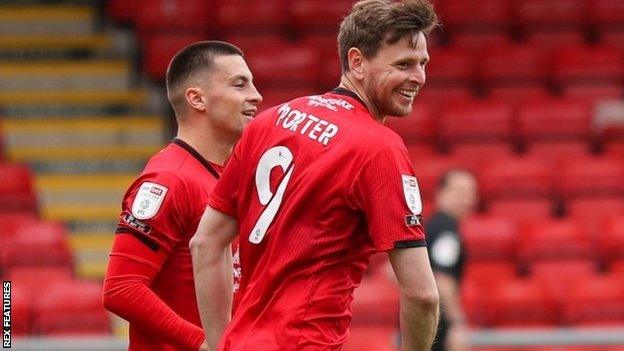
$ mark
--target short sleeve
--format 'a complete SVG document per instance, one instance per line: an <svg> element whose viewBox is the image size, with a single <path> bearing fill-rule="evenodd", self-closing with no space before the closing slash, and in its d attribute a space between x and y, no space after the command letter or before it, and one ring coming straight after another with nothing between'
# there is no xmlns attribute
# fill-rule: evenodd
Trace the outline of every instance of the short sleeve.
<svg viewBox="0 0 624 351"><path fill-rule="evenodd" d="M209 206L218 211L236 218L237 208L238 208L237 204L239 192L239 177L241 172L240 168L241 164L241 153L242 143L238 142L223 172L208 201Z"/></svg>
<svg viewBox="0 0 624 351"><path fill-rule="evenodd" d="M184 207L179 204L188 203L188 195L181 181L176 175L169 173L147 173L138 178L129 188L122 204L122 211L119 218L117 233L129 233L134 235L145 244L155 251L162 249L168 252L184 237L185 221Z"/></svg>
<svg viewBox="0 0 624 351"><path fill-rule="evenodd" d="M377 250L382 251L398 248L425 246L425 237L421 222L422 205L417 181L405 147L401 145L392 145L378 151L364 164L353 185L353 198L358 207L364 212L368 227L369 235Z"/></svg>

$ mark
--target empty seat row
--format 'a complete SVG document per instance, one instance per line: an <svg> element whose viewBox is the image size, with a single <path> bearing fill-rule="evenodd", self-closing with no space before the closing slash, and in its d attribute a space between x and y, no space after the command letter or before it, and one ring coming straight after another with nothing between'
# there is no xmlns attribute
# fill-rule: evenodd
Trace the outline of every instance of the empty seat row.
<svg viewBox="0 0 624 351"><path fill-rule="evenodd" d="M33 176L28 167L18 164L4 163L0 160L0 213L29 212L33 214L37 212L37 202L36 195L33 184Z"/></svg>

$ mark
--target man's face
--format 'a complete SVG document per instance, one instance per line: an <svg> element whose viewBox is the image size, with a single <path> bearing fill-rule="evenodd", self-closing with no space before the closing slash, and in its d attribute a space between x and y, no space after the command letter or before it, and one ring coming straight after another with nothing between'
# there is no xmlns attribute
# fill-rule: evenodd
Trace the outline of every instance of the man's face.
<svg viewBox="0 0 624 351"><path fill-rule="evenodd" d="M425 66L429 58L424 34L419 33L413 37L405 36L395 43L390 45L383 43L375 56L369 59L364 58L363 66L363 85L366 93L371 102L378 110L382 116L397 116L402 117L410 114L415 96L425 83Z"/></svg>
<svg viewBox="0 0 624 351"><path fill-rule="evenodd" d="M199 84L206 99L206 115L212 122L212 127L224 134L239 137L247 123L252 120L257 110L257 106L262 100L252 81L253 77L244 59L237 55L215 56L213 68L205 74Z"/></svg>
<svg viewBox="0 0 624 351"><path fill-rule="evenodd" d="M472 175L462 172L457 172L449 177L446 187L442 192L443 201L445 201L447 209L451 209L458 218L462 218L474 212L478 203L478 186L476 180Z"/></svg>

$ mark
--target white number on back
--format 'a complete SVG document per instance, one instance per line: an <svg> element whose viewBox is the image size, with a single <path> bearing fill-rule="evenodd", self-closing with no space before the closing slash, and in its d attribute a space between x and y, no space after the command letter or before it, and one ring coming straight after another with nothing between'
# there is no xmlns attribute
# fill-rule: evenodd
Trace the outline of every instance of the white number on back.
<svg viewBox="0 0 624 351"><path fill-rule="evenodd" d="M258 244L262 241L269 227L277 213L282 202L284 193L293 171L293 156L290 150L283 146L276 146L266 151L261 157L256 171L255 180L259 198L262 205L266 206L256 223L249 236L250 243ZM270 177L272 169L278 166L282 168L284 175L275 193L272 193L270 187Z"/></svg>

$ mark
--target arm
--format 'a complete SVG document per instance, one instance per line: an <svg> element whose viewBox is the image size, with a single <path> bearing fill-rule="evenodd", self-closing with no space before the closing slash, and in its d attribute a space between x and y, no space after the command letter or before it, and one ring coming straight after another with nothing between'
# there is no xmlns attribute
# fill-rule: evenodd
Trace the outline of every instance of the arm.
<svg viewBox="0 0 624 351"><path fill-rule="evenodd" d="M449 324L449 331L447 339L447 349L455 351L464 350L468 350L466 328L466 320L464 312L461 305L460 296L460 292L458 284L455 278L451 275L441 272L436 272L434 275L437 283L439 292L441 305L443 306L442 312Z"/></svg>
<svg viewBox="0 0 624 351"><path fill-rule="evenodd" d="M400 291L402 344L405 351L421 351L430 350L436 331L439 314L439 299L435 280L430 266L426 248L422 247L395 249L389 252L389 257L398 282Z"/></svg>
<svg viewBox="0 0 624 351"><path fill-rule="evenodd" d="M208 206L203 215L195 235L190 242L190 247L192 256L196 293L199 311L208 344L211 349L215 349L224 330L226 325L230 321L233 289L232 253L231 253L230 244L238 233L238 225L237 220Z"/></svg>
<svg viewBox="0 0 624 351"><path fill-rule="evenodd" d="M146 331L152 331L153 337L158 337L180 349L199 350L204 338L202 329L192 323L185 320L176 313L151 290L150 284L158 272L162 263L166 259L167 255L161 252L155 252L128 232L116 235L109 261L104 283L103 302L105 308Z"/></svg>

